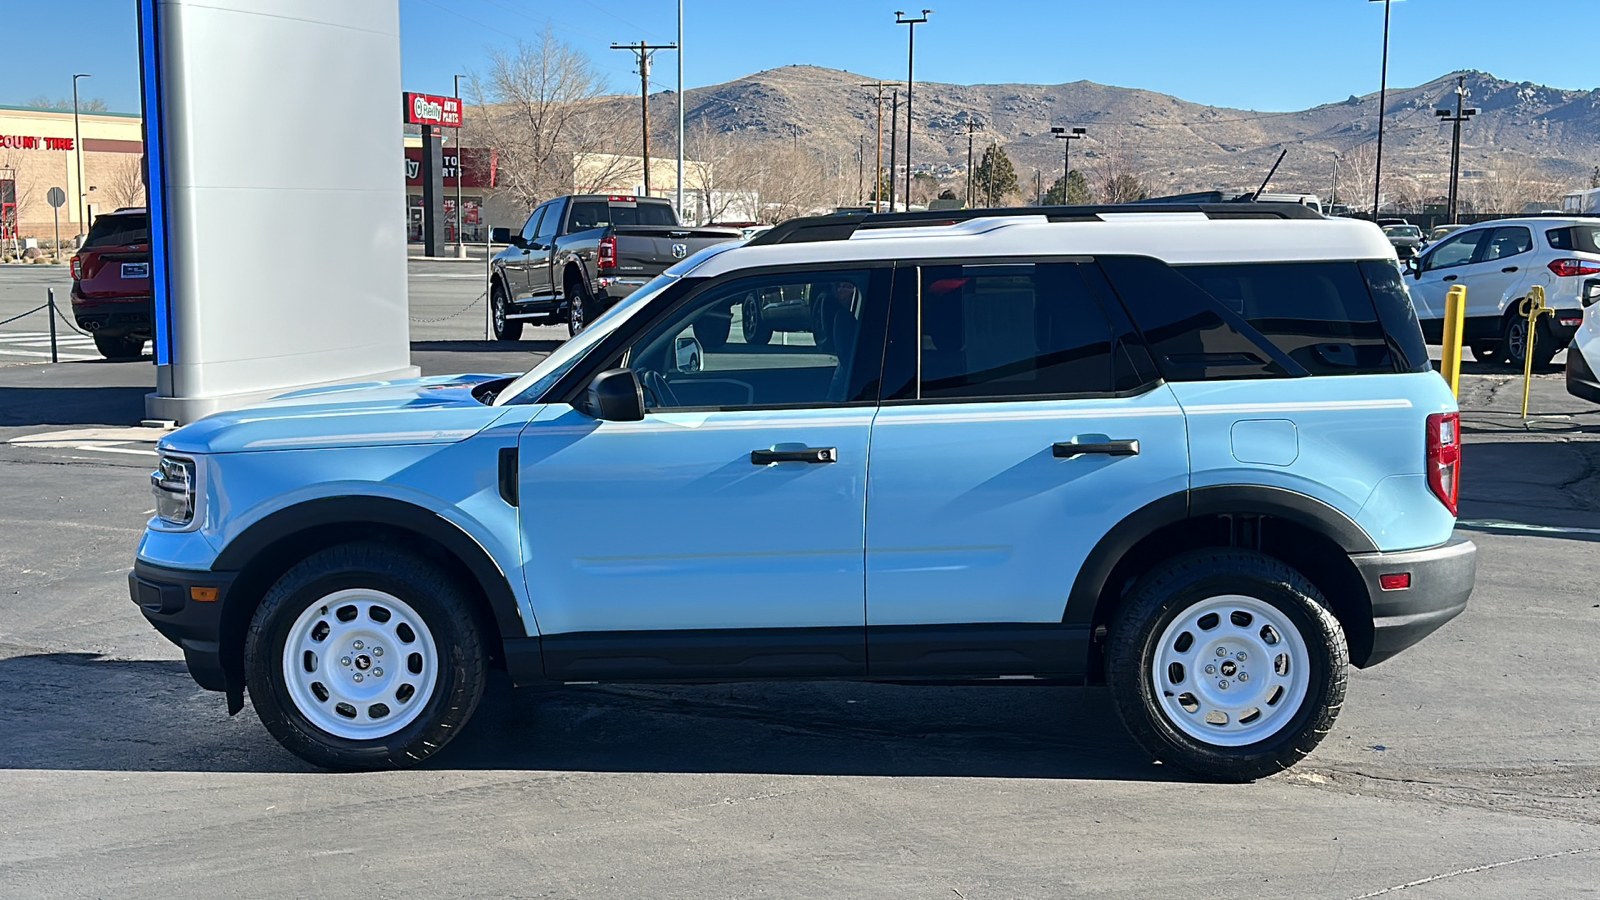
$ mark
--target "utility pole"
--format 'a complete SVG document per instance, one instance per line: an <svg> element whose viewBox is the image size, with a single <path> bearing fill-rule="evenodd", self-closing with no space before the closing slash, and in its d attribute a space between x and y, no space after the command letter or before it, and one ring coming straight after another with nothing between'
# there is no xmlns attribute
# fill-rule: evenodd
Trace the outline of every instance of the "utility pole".
<svg viewBox="0 0 1600 900"><path fill-rule="evenodd" d="M1340 159L1338 153L1333 153L1333 176L1328 206L1329 209L1338 202L1338 196L1337 192L1338 182L1339 165Z"/></svg>
<svg viewBox="0 0 1600 900"><path fill-rule="evenodd" d="M1042 172L1036 167L1036 206L1042 206L1044 197L1042 187Z"/></svg>
<svg viewBox="0 0 1600 900"><path fill-rule="evenodd" d="M864 181L864 136L858 136L858 205L865 206Z"/></svg>
<svg viewBox="0 0 1600 900"><path fill-rule="evenodd" d="M881 191L883 175L883 131L882 127L883 119L883 91L886 86L898 86L898 82L878 81L861 85L876 89L877 125L877 142L875 172L874 199L874 212L882 213L882 202ZM891 151L891 160L893 155Z"/></svg>
<svg viewBox="0 0 1600 900"><path fill-rule="evenodd" d="M968 141L966 191L962 201L968 208L972 208L972 192L974 187L973 152L973 135L980 128L976 122L969 120L966 125Z"/></svg>
<svg viewBox="0 0 1600 900"><path fill-rule="evenodd" d="M643 41L636 44L612 44L610 49L625 50L635 53L638 61L641 80L642 136L643 187L645 196L650 196L650 133L648 100L649 78L651 61L655 51L662 50L677 50L676 44L650 45Z"/></svg>
<svg viewBox="0 0 1600 900"><path fill-rule="evenodd" d="M1389 42L1391 0L1369 0L1369 2L1384 2L1384 25L1382 63L1380 87L1380 107L1377 140L1372 215L1374 223L1378 217L1381 194L1381 176L1386 99L1387 61Z"/></svg>
<svg viewBox="0 0 1600 900"><path fill-rule="evenodd" d="M1456 106L1453 116L1449 109L1436 109L1436 116L1443 121L1453 123L1453 129L1448 206L1449 223L1455 224L1458 220L1458 186L1462 123L1468 120L1480 111L1475 108L1462 108L1466 92L1464 85L1464 76L1458 76L1458 84L1456 90Z"/></svg>
<svg viewBox="0 0 1600 900"><path fill-rule="evenodd" d="M93 77L88 74L74 74L72 78L73 92L74 130L74 147L77 165L77 183L78 207L80 235L87 235L87 225L84 207L84 194L83 151L79 123L78 79L84 77ZM56 253L59 254L59 239Z"/></svg>
<svg viewBox="0 0 1600 900"><path fill-rule="evenodd" d="M912 98L914 79L914 35L915 25L926 23L929 15L934 11L924 8L918 18L908 18L904 12L896 11L896 23L908 25L908 76L906 84L907 90L906 165L905 186L905 200L908 211L911 203L912 163Z"/></svg>
<svg viewBox="0 0 1600 900"><path fill-rule="evenodd" d="M1062 205L1070 205L1069 195L1070 177L1070 149L1072 140L1081 139L1086 135L1086 129L1081 127L1052 127L1050 130L1055 137L1064 141L1063 190Z"/></svg>
<svg viewBox="0 0 1600 900"><path fill-rule="evenodd" d="M890 160L888 175L889 189L889 210L892 214L895 210L896 170L895 161L897 157L896 144L898 117L898 90L892 91L891 102Z"/></svg>

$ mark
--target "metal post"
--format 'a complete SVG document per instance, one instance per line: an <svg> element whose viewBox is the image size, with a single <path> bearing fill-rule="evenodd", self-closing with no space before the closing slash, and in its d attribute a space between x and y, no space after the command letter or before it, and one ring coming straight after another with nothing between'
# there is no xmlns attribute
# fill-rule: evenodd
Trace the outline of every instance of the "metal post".
<svg viewBox="0 0 1600 900"><path fill-rule="evenodd" d="M492 336L493 303L492 290L492 262L494 255L492 248L492 228L488 228L489 222L485 220L484 225L488 230L485 240L486 250L485 287L484 297L486 302L485 327L485 341L490 340Z"/></svg>
<svg viewBox="0 0 1600 900"><path fill-rule="evenodd" d="M1460 370L1465 308L1467 293L1466 286L1457 285L1450 288L1446 297L1441 360L1441 373L1450 387L1453 395L1459 397Z"/></svg>
<svg viewBox="0 0 1600 900"><path fill-rule="evenodd" d="M932 10L923 9L919 18L907 18L903 12L896 11L896 23L908 25L908 56L907 105L905 200L909 212L911 200L912 167L912 99L914 80L914 32L916 24L926 23Z"/></svg>
<svg viewBox="0 0 1600 900"><path fill-rule="evenodd" d="M893 213L895 209L896 187L897 134L898 116L898 90L892 92L889 167L888 171L889 193L889 212Z"/></svg>
<svg viewBox="0 0 1600 900"><path fill-rule="evenodd" d="M1337 197L1338 174L1339 164L1339 157L1336 152L1333 156L1333 174L1330 195L1328 202L1329 209L1338 202Z"/></svg>
<svg viewBox="0 0 1600 900"><path fill-rule="evenodd" d="M1385 8L1383 46L1380 89L1380 107L1377 140L1372 216L1375 223L1378 218L1381 194L1381 176L1384 130L1384 123L1386 107L1387 60L1389 41L1391 0L1382 0ZM1378 0L1369 0L1370 3Z"/></svg>
<svg viewBox="0 0 1600 900"><path fill-rule="evenodd" d="M458 258L466 258L464 236L464 209L462 199L462 186L464 162L461 146L461 128L454 129L454 144L456 160L455 171L456 182L455 225ZM460 110L459 75L454 75L454 96Z"/></svg>
<svg viewBox="0 0 1600 900"><path fill-rule="evenodd" d="M678 214L681 220L684 214L685 142L685 125L683 67L683 0L678 0L677 71L678 78L677 83L678 144L677 165L677 179L676 202Z"/></svg>
<svg viewBox="0 0 1600 900"><path fill-rule="evenodd" d="M56 309L53 287L47 290L47 299L51 356L51 363L58 363L56 319Z"/></svg>
<svg viewBox="0 0 1600 900"><path fill-rule="evenodd" d="M84 205L84 182L82 143L79 122L78 85L77 80L82 77L93 77L88 74L75 74L72 79L73 89L74 117L74 148L77 165L77 186L79 221L80 234L87 234L87 224L85 220ZM59 253L59 234L57 240L57 248Z"/></svg>

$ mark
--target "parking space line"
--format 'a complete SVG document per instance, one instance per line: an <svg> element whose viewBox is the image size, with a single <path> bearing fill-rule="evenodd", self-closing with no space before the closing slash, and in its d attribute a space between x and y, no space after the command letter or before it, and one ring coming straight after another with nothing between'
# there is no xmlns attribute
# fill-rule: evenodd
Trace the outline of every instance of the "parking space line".
<svg viewBox="0 0 1600 900"><path fill-rule="evenodd" d="M1492 519L1459 519L1456 526L1472 530L1505 531L1533 534L1567 534L1600 535L1600 528L1570 527L1537 525Z"/></svg>

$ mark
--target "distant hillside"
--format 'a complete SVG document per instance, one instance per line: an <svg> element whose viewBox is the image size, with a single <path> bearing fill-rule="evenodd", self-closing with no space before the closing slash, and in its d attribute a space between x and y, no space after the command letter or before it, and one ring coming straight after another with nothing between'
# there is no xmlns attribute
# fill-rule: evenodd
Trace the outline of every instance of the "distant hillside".
<svg viewBox="0 0 1600 900"><path fill-rule="evenodd" d="M1074 166L1092 171L1111 156L1131 165L1157 188L1166 191L1254 187L1283 149L1290 150L1271 188L1327 194L1336 152L1358 159L1377 131L1377 93L1299 111L1270 113L1205 106L1158 93L1081 81L1062 85L960 85L924 83L916 84L914 162L931 165L947 180L959 183L966 159L966 122L980 122L979 148L991 138L1001 140L1026 182L1040 168L1046 185L1060 172L1062 146L1048 133L1052 124L1087 127L1089 136L1073 146ZM854 167L858 139L865 137L869 156L875 151L876 111L865 75L809 66L791 66L688 92L686 108L691 133L698 123L753 142L791 141ZM1580 92L1503 81L1485 73L1465 72L1469 104L1483 110L1463 131L1463 169L1483 170L1517 156L1538 169L1559 189L1587 185L1588 174L1600 161L1600 90ZM1418 87L1390 89L1385 137L1384 169L1418 179L1426 191L1441 186L1448 169L1449 128L1435 120L1433 108L1454 105L1455 73ZM675 98L667 92L652 96L652 116L667 129L674 114Z"/></svg>

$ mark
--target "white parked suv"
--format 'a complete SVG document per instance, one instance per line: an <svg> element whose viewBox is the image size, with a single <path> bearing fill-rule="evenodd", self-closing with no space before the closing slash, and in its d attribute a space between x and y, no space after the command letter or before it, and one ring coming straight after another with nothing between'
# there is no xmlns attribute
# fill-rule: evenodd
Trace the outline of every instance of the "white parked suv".
<svg viewBox="0 0 1600 900"><path fill-rule="evenodd" d="M1432 246L1408 266L1412 280L1409 287L1425 335L1432 344L1441 341L1446 294L1453 285L1468 287L1464 342L1480 362L1502 360L1521 368L1527 341L1525 320L1519 315L1520 304L1534 286L1542 286L1553 315L1540 317L1534 343L1534 361L1542 366L1570 343L1583 318L1584 302L1600 295L1600 218L1576 216L1543 216L1486 222L1458 230Z"/></svg>

